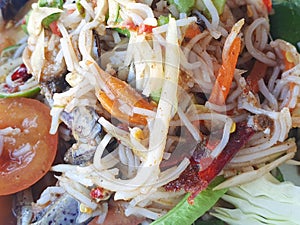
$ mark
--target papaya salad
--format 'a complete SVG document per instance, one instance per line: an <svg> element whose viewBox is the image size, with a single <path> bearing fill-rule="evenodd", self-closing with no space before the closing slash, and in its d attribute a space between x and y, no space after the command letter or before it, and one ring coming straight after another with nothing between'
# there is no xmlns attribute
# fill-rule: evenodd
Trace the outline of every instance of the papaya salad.
<svg viewBox="0 0 300 225"><path fill-rule="evenodd" d="M0 106L1 110L0 121L0 195L16 194L17 202L13 208L20 224L190 224L206 213L229 188L243 185L263 177L285 163L298 164L294 158L297 151L296 138L290 135L300 124L300 106L298 99L300 88L300 56L295 46L271 34L269 16L275 13L270 0L189 0L185 1L165 0L40 0L32 3L23 19L9 32L2 36L0 67ZM32 197L32 185L49 171L56 180L40 192L38 197ZM188 220L180 220L185 214L192 215ZM6 164L5 160L15 160L13 164ZM16 141L20 147L11 150Z"/></svg>

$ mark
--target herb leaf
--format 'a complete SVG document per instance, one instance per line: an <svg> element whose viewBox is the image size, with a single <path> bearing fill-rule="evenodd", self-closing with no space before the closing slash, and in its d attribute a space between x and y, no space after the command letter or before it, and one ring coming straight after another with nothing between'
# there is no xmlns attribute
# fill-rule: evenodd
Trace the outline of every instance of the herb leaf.
<svg viewBox="0 0 300 225"><path fill-rule="evenodd" d="M180 13L189 13L193 7L195 3L195 0L169 0L167 1L171 4L174 4Z"/></svg>
<svg viewBox="0 0 300 225"><path fill-rule="evenodd" d="M269 16L270 20L270 25L272 37L275 39L279 38L287 41L291 43L296 46L298 42L300 42L300 1L298 0L273 0L273 8L274 12ZM298 52L300 48L298 45Z"/></svg>
<svg viewBox="0 0 300 225"><path fill-rule="evenodd" d="M209 186L206 190L202 191L194 200L194 205L189 204L187 200L190 194L188 194L171 210L165 215L151 224L152 225L174 225L191 224L195 221L212 207L217 202L219 198L223 196L227 190L227 189L218 190L214 191L212 189L224 180L223 177L217 177Z"/></svg>

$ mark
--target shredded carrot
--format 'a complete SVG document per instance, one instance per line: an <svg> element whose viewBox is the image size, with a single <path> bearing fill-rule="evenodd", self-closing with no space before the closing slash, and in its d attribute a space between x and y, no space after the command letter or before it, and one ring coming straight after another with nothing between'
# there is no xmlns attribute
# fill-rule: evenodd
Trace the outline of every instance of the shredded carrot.
<svg viewBox="0 0 300 225"><path fill-rule="evenodd" d="M126 104L131 107L135 107L142 108L150 110L155 110L155 105L147 101L125 82L113 76L108 76L106 82L106 84L115 97L115 100L110 99L107 94L100 90L97 94L99 100L104 109L108 111L111 115L122 121L126 121L131 124L142 125L147 125L147 116L138 114L127 115L131 113L126 114L120 110L121 104ZM118 100L122 100L121 102Z"/></svg>
<svg viewBox="0 0 300 225"><path fill-rule="evenodd" d="M197 35L201 33L201 31L199 27L196 23L193 23L189 25L185 32L185 38L187 38L191 39Z"/></svg>
<svg viewBox="0 0 300 225"><path fill-rule="evenodd" d="M247 77L246 80L249 86L249 87L252 92L257 93L259 92L258 81L263 78L264 78L265 75L268 67L267 65L259 61L256 61L251 71Z"/></svg>
<svg viewBox="0 0 300 225"><path fill-rule="evenodd" d="M147 123L147 117L139 114L127 115L119 109L120 107L120 105L118 101L114 101L109 98L104 92L100 92L98 95L98 98L101 103L101 104L103 107L105 109L114 117L120 120L121 121L125 121L131 124L142 125L146 125Z"/></svg>
<svg viewBox="0 0 300 225"><path fill-rule="evenodd" d="M225 104L225 101L229 93L232 82L237 61L241 46L241 41L239 37L237 37L233 42L228 53L228 57L224 57L228 59L223 60L222 65L219 70L218 73L212 92L208 101L214 104L221 105Z"/></svg>

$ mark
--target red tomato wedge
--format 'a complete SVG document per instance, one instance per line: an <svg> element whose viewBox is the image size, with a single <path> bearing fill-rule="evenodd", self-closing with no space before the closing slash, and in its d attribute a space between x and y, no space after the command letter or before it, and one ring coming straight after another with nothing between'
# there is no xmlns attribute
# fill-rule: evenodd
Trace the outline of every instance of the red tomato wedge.
<svg viewBox="0 0 300 225"><path fill-rule="evenodd" d="M55 158L58 141L58 135L50 135L49 131L51 123L50 109L44 104L36 100L27 98L7 98L5 99L0 99L0 133L3 145L0 157L0 195L7 195L25 189L33 184L43 177L50 168ZM5 128L9 128L9 127L14 129L15 133L9 132L3 132Z"/></svg>

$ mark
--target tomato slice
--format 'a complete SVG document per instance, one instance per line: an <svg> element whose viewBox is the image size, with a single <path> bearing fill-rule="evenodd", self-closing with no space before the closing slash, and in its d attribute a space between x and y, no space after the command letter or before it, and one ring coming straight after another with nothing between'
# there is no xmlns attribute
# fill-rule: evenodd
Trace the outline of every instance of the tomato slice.
<svg viewBox="0 0 300 225"><path fill-rule="evenodd" d="M51 123L50 109L44 104L37 100L25 98L8 98L4 99L0 99L0 136L2 134L2 139L3 145L2 152L0 156L0 195L7 195L25 189L33 184L43 177L50 168L54 160L57 151L58 135L53 135L49 134ZM9 132L4 134L3 130L10 127L10 128L14 129L15 133Z"/></svg>

